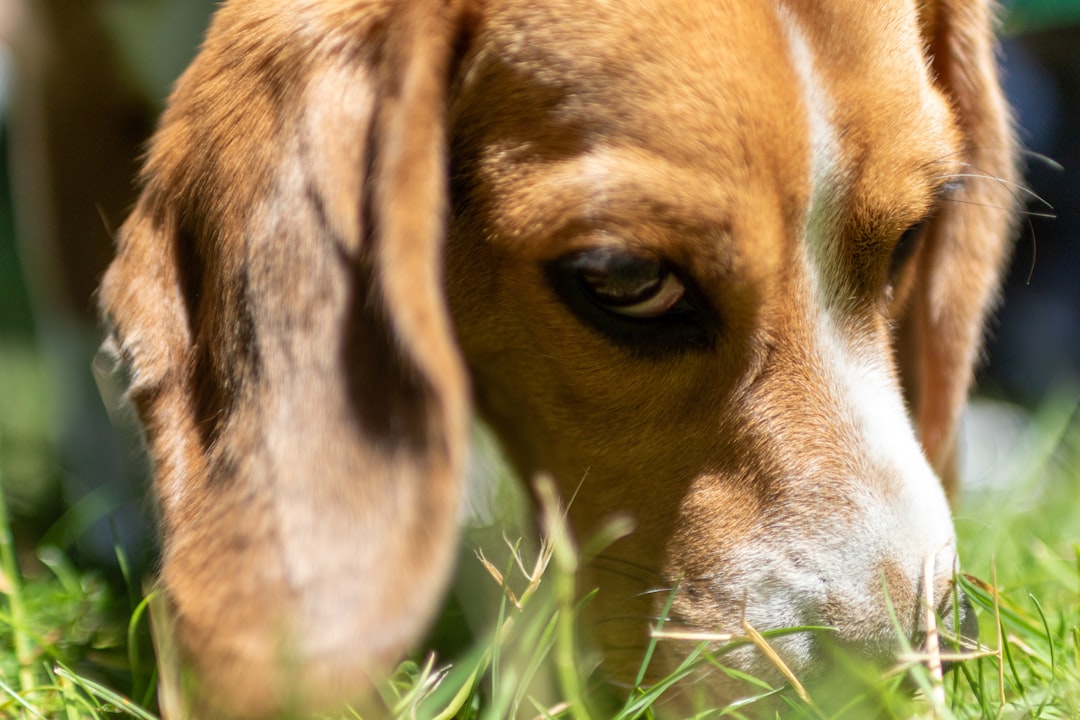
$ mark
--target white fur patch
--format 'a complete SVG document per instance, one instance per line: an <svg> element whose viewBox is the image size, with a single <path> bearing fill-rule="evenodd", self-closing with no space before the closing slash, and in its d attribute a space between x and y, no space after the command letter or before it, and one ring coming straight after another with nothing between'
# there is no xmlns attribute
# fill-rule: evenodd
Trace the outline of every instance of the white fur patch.
<svg viewBox="0 0 1080 720"><path fill-rule="evenodd" d="M799 79L807 112L811 146L811 200L806 219L802 258L807 274L817 359L843 421L856 432L860 465L870 470L871 477L855 478L849 487L860 496L851 498L860 509L858 520L847 530L832 529L817 547L810 550L809 573L773 564L764 574L787 589L769 594L762 614L776 613L782 617L759 618L774 624L822 591L816 571L829 571L830 595L848 598L852 604L867 602L867 584L885 563L901 569L914 586L919 587L925 558L934 555L937 579L950 577L955 563L954 535L948 505L940 483L925 457L907 413L899 384L892 371L889 348L859 335L840 321L846 308L839 281L847 261L837 241L844 197L850 184L839 136L833 121L835 104L817 71L815 54L793 13L781 6L778 14L788 38L793 66ZM848 537L841 543L838 532Z"/></svg>

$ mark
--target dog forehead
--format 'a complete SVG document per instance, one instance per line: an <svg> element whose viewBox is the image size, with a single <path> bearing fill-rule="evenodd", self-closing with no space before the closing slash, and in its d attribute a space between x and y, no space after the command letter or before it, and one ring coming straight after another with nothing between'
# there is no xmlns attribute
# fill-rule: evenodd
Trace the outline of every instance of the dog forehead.
<svg viewBox="0 0 1080 720"><path fill-rule="evenodd" d="M523 106L546 112L530 120L569 125L588 123L587 132L663 147L667 158L688 160L714 153L722 142L734 150L756 131L761 133L755 144L761 145L768 130L798 122L793 71L786 59L786 38L770 4L674 0L517 2L494 3L481 34L474 78L485 96L486 111L493 115L527 116Z"/></svg>
<svg viewBox="0 0 1080 720"><path fill-rule="evenodd" d="M745 189L748 197L767 187L791 216L806 212L814 189L814 154L829 151L839 211L872 216L906 205L917 205L931 183L931 161L949 156L955 147L948 104L934 88L927 66L914 6L901 2L876 4L873 14L847 0L811 4L795 0L772 3L674 0L511 2L491 2L464 67L451 110L451 130L458 154L481 153L468 164L499 184L498 192L513 196L516 169L523 193L544 183L544 169L566 160L585 160L600 145L643 149L704 182ZM814 118L824 118L836 143L826 149L816 145ZM560 184L567 175L565 166L552 175Z"/></svg>
<svg viewBox="0 0 1080 720"><path fill-rule="evenodd" d="M536 225L552 226L564 205L567 217L592 201L651 201L650 194L676 192L670 207L698 208L710 221L727 211L748 213L737 198L766 194L771 212L779 203L792 221L809 200L809 142L805 111L783 28L773 7L767 4L699 2L497 2L490 5L451 98L450 132L457 189L481 187L483 196L501 205L490 216L513 220L516 230ZM535 222L518 216L533 211Z"/></svg>
<svg viewBox="0 0 1080 720"><path fill-rule="evenodd" d="M929 188L954 167L960 142L951 105L935 83L916 7L910 2L876 2L873 12L866 12L866 5L850 0L832 0L822 3L803 0L784 0L777 6L810 114L826 121L836 141L829 149L836 156L832 164L848 185L853 206L846 209L861 219L924 202Z"/></svg>

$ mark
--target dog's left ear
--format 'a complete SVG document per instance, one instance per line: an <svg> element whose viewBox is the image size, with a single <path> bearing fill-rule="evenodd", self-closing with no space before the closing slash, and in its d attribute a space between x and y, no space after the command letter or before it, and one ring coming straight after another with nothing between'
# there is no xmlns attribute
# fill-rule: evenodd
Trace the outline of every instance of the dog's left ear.
<svg viewBox="0 0 1080 720"><path fill-rule="evenodd" d="M955 112L963 142L955 191L925 230L913 289L899 329L898 353L905 390L927 455L952 498L956 489L956 434L980 353L984 325L997 300L1001 275L1010 252L1016 205L1017 153L1011 118L997 74L994 7L986 0L938 0L921 4L921 23L932 72Z"/></svg>

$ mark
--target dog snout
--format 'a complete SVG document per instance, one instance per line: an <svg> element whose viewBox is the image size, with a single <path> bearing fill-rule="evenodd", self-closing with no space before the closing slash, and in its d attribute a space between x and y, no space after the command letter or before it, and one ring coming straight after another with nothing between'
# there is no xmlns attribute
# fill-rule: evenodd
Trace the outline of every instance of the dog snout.
<svg viewBox="0 0 1080 720"><path fill-rule="evenodd" d="M937 578L905 578L901 582L885 577L877 592L849 602L838 611L825 612L822 623L834 628L821 645L838 648L856 658L886 665L894 663L906 646L912 648L916 653L954 655L977 646L979 635L978 619L972 602L954 580L940 574ZM947 671L953 663L946 660L941 665ZM932 583L933 592L926 592L926 582Z"/></svg>
<svg viewBox="0 0 1080 720"><path fill-rule="evenodd" d="M952 586L938 608L938 614L941 619L941 633L944 640L944 644L949 650L958 651L978 645L979 635L979 624L973 604L967 595L958 587ZM947 670L954 664L946 661L942 666Z"/></svg>

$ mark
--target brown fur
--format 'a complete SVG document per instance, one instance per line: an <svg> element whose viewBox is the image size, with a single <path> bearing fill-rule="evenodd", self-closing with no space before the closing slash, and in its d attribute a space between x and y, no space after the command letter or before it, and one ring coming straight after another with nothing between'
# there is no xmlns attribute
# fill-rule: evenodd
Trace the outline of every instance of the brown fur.
<svg viewBox="0 0 1080 720"><path fill-rule="evenodd" d="M615 511L632 514L639 528L590 569L601 617L655 615L657 596L640 591L684 579L674 609L685 624L710 630L737 622L748 600L716 585L767 537L808 555L839 542L827 528L859 519L863 489L888 499L895 480L868 461L858 427L842 411L817 346L798 236L811 203L809 113L775 9L750 3L660 2L620 3L248 0L224 5L196 62L180 80L149 153L142 198L125 228L101 295L155 461L164 539L163 579L181 655L198 679L195 713L262 717L285 707L325 707L359 694L417 638L434 610L451 562L470 393L523 475L550 471L567 497L581 484L570 521L584 539ZM836 95L850 185L831 215L838 249L828 271L848 337L887 356L896 325L896 363L933 466L952 486L954 438L1010 232L1012 139L996 76L989 10L978 0L947 0L922 12L899 3L870 12L859 2L785 3L814 50L823 83ZM720 329L704 349L666 353L625 349L580 321L555 297L543 267L577 249L616 244L662 256L688 276ZM877 575L868 573L865 604L825 602L818 619L836 626L844 642L877 644L889 630ZM934 212L915 260L886 297L885 269L899 233ZM918 587L890 558L879 565L903 619L916 615ZM969 183L963 203L936 205L931 191L941 173L972 173L1000 179ZM647 622L601 622L600 642L624 648L643 640ZM636 666L637 654L610 651L613 671ZM924 44L933 58L933 83L921 64Z"/></svg>

